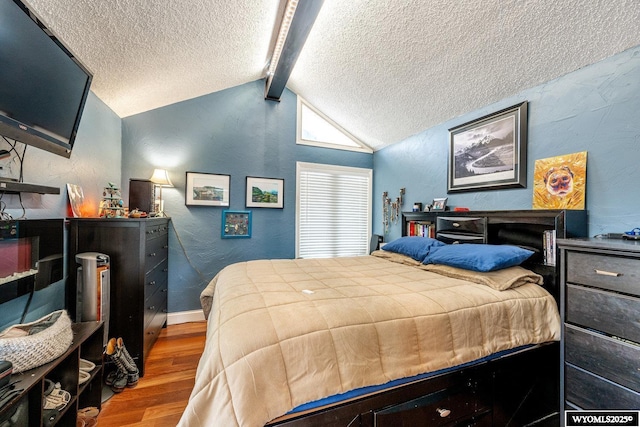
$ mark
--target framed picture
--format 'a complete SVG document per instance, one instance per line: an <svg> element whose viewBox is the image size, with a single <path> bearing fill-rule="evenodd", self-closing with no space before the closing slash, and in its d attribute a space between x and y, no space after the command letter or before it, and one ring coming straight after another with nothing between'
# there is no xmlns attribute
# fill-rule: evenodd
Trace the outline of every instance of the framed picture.
<svg viewBox="0 0 640 427"><path fill-rule="evenodd" d="M218 206L229 206L230 175L225 175L204 173L186 172L185 205Z"/></svg>
<svg viewBox="0 0 640 427"><path fill-rule="evenodd" d="M284 179L253 177L247 176L246 181L246 207L269 208L283 208L284 188Z"/></svg>
<svg viewBox="0 0 640 427"><path fill-rule="evenodd" d="M238 211L224 210L222 213L222 223L221 238L251 238L251 211Z"/></svg>
<svg viewBox="0 0 640 427"><path fill-rule="evenodd" d="M536 160L534 165L533 186L533 209L585 209L587 161L587 151Z"/></svg>
<svg viewBox="0 0 640 427"><path fill-rule="evenodd" d="M487 190L521 187L526 187L527 120L527 101L522 103L458 126L449 130L448 188L447 193L457 192Z"/></svg>
<svg viewBox="0 0 640 427"><path fill-rule="evenodd" d="M67 188L69 201L73 217L83 217L84 197L83 190L81 186L75 184L67 183Z"/></svg>
<svg viewBox="0 0 640 427"><path fill-rule="evenodd" d="M442 211L446 210L447 198L434 198L432 204L431 210L434 211Z"/></svg>

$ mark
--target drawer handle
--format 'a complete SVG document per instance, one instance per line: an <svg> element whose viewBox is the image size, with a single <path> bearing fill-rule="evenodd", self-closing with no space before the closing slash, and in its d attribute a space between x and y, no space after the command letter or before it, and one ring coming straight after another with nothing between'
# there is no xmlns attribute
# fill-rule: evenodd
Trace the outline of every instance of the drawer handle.
<svg viewBox="0 0 640 427"><path fill-rule="evenodd" d="M456 227L460 227L460 224L456 222L455 222L451 224L453 225L451 226Z"/></svg>
<svg viewBox="0 0 640 427"><path fill-rule="evenodd" d="M156 255L156 253L150 253L149 256L151 257L155 257Z"/></svg>
<svg viewBox="0 0 640 427"><path fill-rule="evenodd" d="M603 270L594 269L595 273L599 275L610 276L614 277L618 277L622 276L622 273L611 272Z"/></svg>
<svg viewBox="0 0 640 427"><path fill-rule="evenodd" d="M451 413L451 411L447 409L441 408L437 408L436 411L440 416L440 417L444 418L448 417Z"/></svg>
<svg viewBox="0 0 640 427"><path fill-rule="evenodd" d="M153 286L156 284L156 281L150 281L148 284L148 285Z"/></svg>
<svg viewBox="0 0 640 427"><path fill-rule="evenodd" d="M150 305L149 310L155 310L155 306L151 306Z"/></svg>

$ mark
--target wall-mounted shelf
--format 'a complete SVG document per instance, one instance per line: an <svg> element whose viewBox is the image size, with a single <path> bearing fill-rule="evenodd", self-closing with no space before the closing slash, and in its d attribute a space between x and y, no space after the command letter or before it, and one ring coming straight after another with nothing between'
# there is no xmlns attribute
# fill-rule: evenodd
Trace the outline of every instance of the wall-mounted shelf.
<svg viewBox="0 0 640 427"><path fill-rule="evenodd" d="M0 193L11 193L15 194L20 193L28 193L51 194L60 194L60 188L20 182L6 181L0 181Z"/></svg>

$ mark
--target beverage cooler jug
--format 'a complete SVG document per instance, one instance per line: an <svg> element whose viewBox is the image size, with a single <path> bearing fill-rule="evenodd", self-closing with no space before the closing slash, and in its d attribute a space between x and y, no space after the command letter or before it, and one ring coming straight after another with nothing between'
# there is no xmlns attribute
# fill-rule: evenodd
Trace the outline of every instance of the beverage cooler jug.
<svg viewBox="0 0 640 427"><path fill-rule="evenodd" d="M77 273L76 322L89 321L103 321L104 325L104 330L103 345L106 345L109 335L110 289L110 260L109 256L101 253L91 252L76 254L76 263L78 264Z"/></svg>

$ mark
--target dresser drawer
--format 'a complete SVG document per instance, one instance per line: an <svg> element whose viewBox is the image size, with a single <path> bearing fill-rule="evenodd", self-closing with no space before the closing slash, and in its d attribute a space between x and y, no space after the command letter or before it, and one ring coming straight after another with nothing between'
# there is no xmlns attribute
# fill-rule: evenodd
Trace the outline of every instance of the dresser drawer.
<svg viewBox="0 0 640 427"><path fill-rule="evenodd" d="M439 232L455 232L477 234L484 235L486 222L485 218L457 217L438 217L436 230Z"/></svg>
<svg viewBox="0 0 640 427"><path fill-rule="evenodd" d="M640 393L640 373L638 361L640 360L640 347L596 333L566 324L565 329L565 361Z"/></svg>
<svg viewBox="0 0 640 427"><path fill-rule="evenodd" d="M567 401L582 409L626 409L631 410L640 408L640 394L627 388L622 387L595 375L570 365L566 365L565 374L565 384L566 392L565 397Z"/></svg>
<svg viewBox="0 0 640 427"><path fill-rule="evenodd" d="M158 310L155 314L150 322L144 330L144 342L143 346L144 352L144 360L148 357L149 352L153 346L161 332L163 326L166 322L167 316L166 309L166 305Z"/></svg>
<svg viewBox="0 0 640 427"><path fill-rule="evenodd" d="M149 272L164 260L168 257L168 242L166 238L162 239L153 239L147 242L145 249L145 272Z"/></svg>
<svg viewBox="0 0 640 427"><path fill-rule="evenodd" d="M575 324L604 332L608 334L640 343L640 315L640 299L605 291L568 284L566 288L566 298L567 302L566 315L566 321Z"/></svg>
<svg viewBox="0 0 640 427"><path fill-rule="evenodd" d="M571 283L580 284L636 295L640 295L640 259L615 256L568 251L566 256L567 266L567 281Z"/></svg>
<svg viewBox="0 0 640 427"><path fill-rule="evenodd" d="M491 407L480 397L487 395L465 384L458 387L449 388L409 401L374 412L374 426L379 427L387 427L425 425L431 426L486 425L481 416L491 413Z"/></svg>
<svg viewBox="0 0 640 427"><path fill-rule="evenodd" d="M149 325L153 318L160 309L166 308L167 302L167 288L166 283L165 285L157 289L155 293L148 298L144 303L144 329L148 328Z"/></svg>
<svg viewBox="0 0 640 427"><path fill-rule="evenodd" d="M437 239L443 242L448 244L461 243L473 243L475 244L484 243L484 237L479 235L474 235L451 233L445 233L437 232Z"/></svg>
<svg viewBox="0 0 640 427"><path fill-rule="evenodd" d="M148 241L160 237L166 236L168 233L168 223L162 223L164 224L147 225L145 232L147 242Z"/></svg>
<svg viewBox="0 0 640 427"><path fill-rule="evenodd" d="M168 279L168 259L165 258L162 262L150 271L145 274L144 293L145 300L155 293L158 288L162 286L166 286Z"/></svg>

